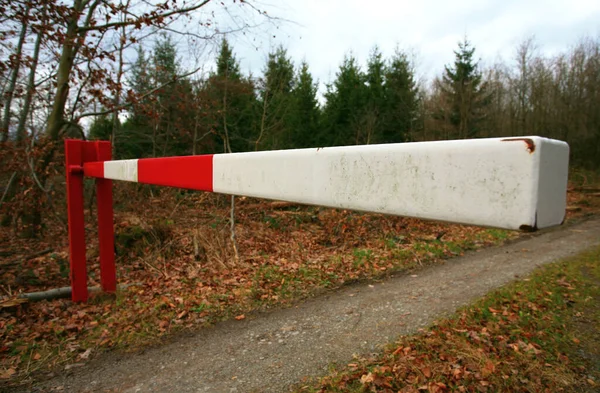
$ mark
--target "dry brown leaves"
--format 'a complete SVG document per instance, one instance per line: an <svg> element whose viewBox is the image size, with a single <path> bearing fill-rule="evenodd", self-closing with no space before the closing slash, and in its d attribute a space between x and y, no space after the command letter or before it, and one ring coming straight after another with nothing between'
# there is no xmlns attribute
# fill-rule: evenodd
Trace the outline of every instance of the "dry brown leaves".
<svg viewBox="0 0 600 393"><path fill-rule="evenodd" d="M86 304L74 304L65 299L18 305L0 310L0 379L10 383L25 382L32 372L76 365L109 348L137 348L173 331L196 328L223 318L244 319L253 310L289 302L326 287L335 287L352 280L378 277L389 272L414 268L460 254L466 250L491 245L515 235L501 231L320 208L278 205L242 198L238 200L236 230L241 259L237 262L233 259L228 227L228 203L218 195L166 192L143 203L125 203L145 199L138 194L134 198L118 187L116 191L118 209L115 220L116 227L118 278L119 284L140 283L119 293L116 298L96 295ZM68 251L65 233L59 230L46 232L46 238L34 243L19 239L6 228L0 234L4 253L0 260L0 276L4 298L14 298L18 293L45 290L69 285L68 274ZM87 226L88 245L89 286L100 285L95 222ZM50 247L52 252L39 257L26 258L33 253Z"/></svg>

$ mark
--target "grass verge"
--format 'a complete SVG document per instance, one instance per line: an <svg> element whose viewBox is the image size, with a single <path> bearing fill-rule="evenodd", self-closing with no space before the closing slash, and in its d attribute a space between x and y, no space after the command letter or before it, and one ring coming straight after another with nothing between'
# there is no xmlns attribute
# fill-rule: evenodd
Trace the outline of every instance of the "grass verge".
<svg viewBox="0 0 600 393"><path fill-rule="evenodd" d="M330 374L314 385L300 387L296 392L544 392L587 392L600 391L600 247L572 258L539 269L528 278L493 292L471 306L461 309L452 317L438 321L433 326L414 335L402 337L385 349L384 353L366 358L358 358L343 368L333 368Z"/></svg>

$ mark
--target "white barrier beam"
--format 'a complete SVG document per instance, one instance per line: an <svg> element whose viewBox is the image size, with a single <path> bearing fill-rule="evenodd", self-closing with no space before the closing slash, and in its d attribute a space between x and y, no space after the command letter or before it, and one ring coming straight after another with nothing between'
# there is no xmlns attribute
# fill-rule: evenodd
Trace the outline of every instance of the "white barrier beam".
<svg viewBox="0 0 600 393"><path fill-rule="evenodd" d="M224 154L209 156L146 159L84 164L85 175L91 176L212 191L219 193L248 196L355 210L510 229L533 230L561 224L565 217L569 148L564 142L534 136L518 138L499 138L307 149Z"/></svg>

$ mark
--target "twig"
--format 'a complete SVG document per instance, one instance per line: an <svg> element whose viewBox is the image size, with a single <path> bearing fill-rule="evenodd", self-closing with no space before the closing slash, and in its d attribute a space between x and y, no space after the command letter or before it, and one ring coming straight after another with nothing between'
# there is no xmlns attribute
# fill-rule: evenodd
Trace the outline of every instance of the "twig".
<svg viewBox="0 0 600 393"><path fill-rule="evenodd" d="M5 189L1 199L0 200L0 208L4 202L7 195L9 191L16 176L17 172L15 170L12 175Z"/></svg>
<svg viewBox="0 0 600 393"><path fill-rule="evenodd" d="M136 99L140 100L147 97L164 88L169 85L194 74L201 70L205 66L203 65L187 73L180 75L176 76L167 82L157 87L152 89ZM90 112L79 115L76 119L78 121L85 117L106 115L114 112L122 110L134 105L134 101L123 104L115 108L100 111L96 112Z"/></svg>
<svg viewBox="0 0 600 393"><path fill-rule="evenodd" d="M197 229L197 233L206 251L206 258L208 262L214 261L220 265L222 269L226 269L229 267L222 261L228 259L228 247L219 240L220 238L218 235L214 237L212 241L201 231Z"/></svg>
<svg viewBox="0 0 600 393"><path fill-rule="evenodd" d="M31 363L31 360L33 353L34 348L32 347L30 351L28 362L24 373L26 376L29 372L29 368Z"/></svg>
<svg viewBox="0 0 600 393"><path fill-rule="evenodd" d="M164 278L168 278L166 274L161 270L149 262L144 258L142 258L142 262L151 268L159 272Z"/></svg>
<svg viewBox="0 0 600 393"><path fill-rule="evenodd" d="M169 278L168 274L165 271L163 271L158 268L146 260L146 258L141 258L142 262L152 268L158 271L165 278ZM158 254L159 255L169 246L171 246L177 239L173 239L167 242L155 251L152 255Z"/></svg>
<svg viewBox="0 0 600 393"><path fill-rule="evenodd" d="M25 150L27 155L26 160L31 172L32 177L37 185L44 193L47 197L50 205L53 205L53 200L50 192L52 188L51 185L47 191L41 183L35 172L35 169L32 162L30 161L29 154L29 150ZM69 228L66 221L56 213L55 209L50 209L54 216L62 225L63 229ZM84 138L85 141L85 135Z"/></svg>
<svg viewBox="0 0 600 393"><path fill-rule="evenodd" d="M4 292L6 292L8 298L12 297L13 295L10 285L7 285L8 288L7 289L3 286L0 286Z"/></svg>
<svg viewBox="0 0 600 393"><path fill-rule="evenodd" d="M4 267L16 265L37 257L45 255L53 251L53 249L46 249L42 251L41 251L28 255L23 258L15 259L15 260L0 264L0 267Z"/></svg>
<svg viewBox="0 0 600 393"><path fill-rule="evenodd" d="M172 218L172 217L178 208L183 202L187 200L187 196L186 196L180 200L176 205L172 211L169 215L168 217L169 219Z"/></svg>

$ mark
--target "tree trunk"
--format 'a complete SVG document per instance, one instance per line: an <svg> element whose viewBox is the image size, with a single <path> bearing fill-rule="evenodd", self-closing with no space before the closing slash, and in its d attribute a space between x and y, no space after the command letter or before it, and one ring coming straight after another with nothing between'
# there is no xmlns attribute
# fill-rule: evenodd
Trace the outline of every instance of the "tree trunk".
<svg viewBox="0 0 600 393"><path fill-rule="evenodd" d="M26 133L26 125L35 88L35 78L38 62L42 38L42 32L40 31L37 36L36 39L33 56L27 87L27 91L20 114L16 137L17 142L20 143L25 139Z"/></svg>
<svg viewBox="0 0 600 393"><path fill-rule="evenodd" d="M125 27L122 27L118 53L119 57L118 67L117 72L117 87L113 101L114 110L113 115L113 125L111 133L111 137L112 157L115 158L116 146L116 136L119 126L119 112L121 89L121 83L123 71L123 53L126 40L126 34ZM128 1L126 8L129 8L129 3Z"/></svg>
<svg viewBox="0 0 600 393"><path fill-rule="evenodd" d="M58 68L55 94L53 100L53 105L48 120L46 128L46 135L52 140L58 140L61 129L65 125L64 112L69 93L69 78L72 72L75 57L79 49L78 40L86 38L78 35L78 23L79 17L83 8L83 0L74 0L73 13L71 14L67 29Z"/></svg>
<svg viewBox="0 0 600 393"><path fill-rule="evenodd" d="M22 298L32 302L46 300L52 300L62 298L67 298L71 297L72 291L72 287L64 287L60 288L57 288L45 291L29 293L24 293L19 295L18 298ZM122 284L118 286L118 290L123 290L129 287L134 286L141 286L141 283L131 283L129 284ZM98 286L93 287L88 287L88 293L102 293L102 288Z"/></svg>
<svg viewBox="0 0 600 393"><path fill-rule="evenodd" d="M25 9L24 12L22 29L20 34L15 53L15 65L11 75L9 84L5 95L4 112L1 125L0 126L0 142L4 142L8 140L9 133L10 119L11 106L17 80L19 75L23 45L25 40L28 27L28 15L30 8L29 2Z"/></svg>

